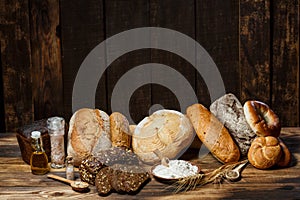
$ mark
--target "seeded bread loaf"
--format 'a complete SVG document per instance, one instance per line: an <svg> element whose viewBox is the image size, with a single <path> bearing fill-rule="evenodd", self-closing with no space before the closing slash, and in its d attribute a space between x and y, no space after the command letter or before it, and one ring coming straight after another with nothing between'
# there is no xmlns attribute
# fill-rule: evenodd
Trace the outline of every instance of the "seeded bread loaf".
<svg viewBox="0 0 300 200"><path fill-rule="evenodd" d="M79 166L79 171L81 180L82 180L89 183L93 185L95 185L95 178L98 172L103 168L107 166L111 166L118 163L119 164L136 165L140 164L137 156L130 150L118 147L112 147L112 148L98 152L97 154L86 156L88 157L84 158Z"/></svg>

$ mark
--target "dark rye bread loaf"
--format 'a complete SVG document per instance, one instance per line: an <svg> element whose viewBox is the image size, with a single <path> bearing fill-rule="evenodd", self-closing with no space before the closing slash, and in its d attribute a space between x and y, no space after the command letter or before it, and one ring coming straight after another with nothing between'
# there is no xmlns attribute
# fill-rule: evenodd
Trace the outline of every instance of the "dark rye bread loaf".
<svg viewBox="0 0 300 200"><path fill-rule="evenodd" d="M247 122L244 113L242 104L239 101L233 94L230 93L223 96L212 103L210 107L210 111L221 121L228 130L237 144L240 149L242 157L246 156L249 149L253 140L257 136L250 127Z"/></svg>
<svg viewBox="0 0 300 200"><path fill-rule="evenodd" d="M102 168L97 175L95 181L96 188L99 194L102 195L106 195L113 191L115 191L119 193L125 193L132 194L137 192L147 181L150 177L149 173L146 172L142 167L138 165L116 164L114 166Z"/></svg>
<svg viewBox="0 0 300 200"><path fill-rule="evenodd" d="M79 167L79 171L81 180L89 183L90 184L95 185L95 180L96 176L101 169L108 166L112 166L115 164L123 164L134 165L138 165L139 161L137 156L130 150L124 148L118 147L112 147L112 148L98 152L96 155L90 155L83 159Z"/></svg>

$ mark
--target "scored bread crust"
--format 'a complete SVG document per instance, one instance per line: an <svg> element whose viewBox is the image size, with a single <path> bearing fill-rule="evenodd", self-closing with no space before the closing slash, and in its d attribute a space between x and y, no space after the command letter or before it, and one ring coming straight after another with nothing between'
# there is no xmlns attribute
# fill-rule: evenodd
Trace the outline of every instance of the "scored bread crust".
<svg viewBox="0 0 300 200"><path fill-rule="evenodd" d="M268 105L262 102L253 100L251 101L246 101L243 107L245 116L248 123L254 132L259 136L271 136L278 137L280 134L281 126L280 121L277 115L270 109Z"/></svg>
<svg viewBox="0 0 300 200"><path fill-rule="evenodd" d="M132 138L132 147L134 152L139 156L140 160L147 164L151 164L158 163L161 159L153 152L158 149L162 155L170 159L176 159L183 154L185 150L189 147L194 138L194 134L192 126L187 117L178 111L164 109L155 112L150 116L145 118L135 127L134 132Z"/></svg>
<svg viewBox="0 0 300 200"><path fill-rule="evenodd" d="M110 133L110 129L109 116L103 111L96 109L83 108L76 111L72 116L70 120L70 126L68 134L68 144L67 151L68 155L72 156L74 160L74 165L79 166L82 159L89 155L94 154L102 150L105 150L111 147Z"/></svg>
<svg viewBox="0 0 300 200"><path fill-rule="evenodd" d="M239 160L240 156L240 151L226 128L207 108L200 104L195 104L187 107L187 115L191 122L199 138L202 142L210 151L217 159L223 163L235 162Z"/></svg>
<svg viewBox="0 0 300 200"><path fill-rule="evenodd" d="M254 139L248 152L248 159L251 164L255 167L259 169L267 169L273 166L280 160L282 153L281 147L278 139L272 136L268 136L264 137L265 136L261 136Z"/></svg>

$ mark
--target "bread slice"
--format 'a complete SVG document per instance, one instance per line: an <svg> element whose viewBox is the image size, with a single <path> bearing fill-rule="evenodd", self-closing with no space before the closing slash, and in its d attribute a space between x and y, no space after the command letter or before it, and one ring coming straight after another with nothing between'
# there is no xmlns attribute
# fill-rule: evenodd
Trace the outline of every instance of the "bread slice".
<svg viewBox="0 0 300 200"><path fill-rule="evenodd" d="M103 111L96 109L83 108L76 111L73 115L70 120L68 135L68 144L67 151L68 155L72 156L74 160L74 165L78 166L83 158L89 155L94 154L102 150L110 148L112 144L110 137L110 127L109 116Z"/></svg>
<svg viewBox="0 0 300 200"><path fill-rule="evenodd" d="M202 142L210 151L217 159L223 163L235 162L239 160L240 156L240 152L238 146L236 145L228 131L220 121L206 108L200 104L195 104L187 107L187 115L191 122L199 138Z"/></svg>
<svg viewBox="0 0 300 200"><path fill-rule="evenodd" d="M164 157L168 157L170 159L175 159L182 155L184 152L190 145L194 138L194 134L192 126L188 118L183 114L174 110L170 110L164 109L155 112L151 115L143 119L136 127L133 134L132 139L132 146L134 153L136 153L143 162L149 164L153 164L159 162L160 158L153 152L158 149Z"/></svg>

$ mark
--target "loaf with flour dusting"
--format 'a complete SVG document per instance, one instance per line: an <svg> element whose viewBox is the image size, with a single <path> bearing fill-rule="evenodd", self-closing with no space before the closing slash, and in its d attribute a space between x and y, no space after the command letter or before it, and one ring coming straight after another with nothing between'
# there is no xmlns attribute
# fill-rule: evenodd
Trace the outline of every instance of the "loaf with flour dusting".
<svg viewBox="0 0 300 200"><path fill-rule="evenodd" d="M239 101L235 95L230 93L226 94L218 99L210 105L210 110L217 118L228 130L239 147L242 156L247 156L247 153L250 147L252 142L256 136L255 132L252 129L247 122L245 116L242 104Z"/></svg>

